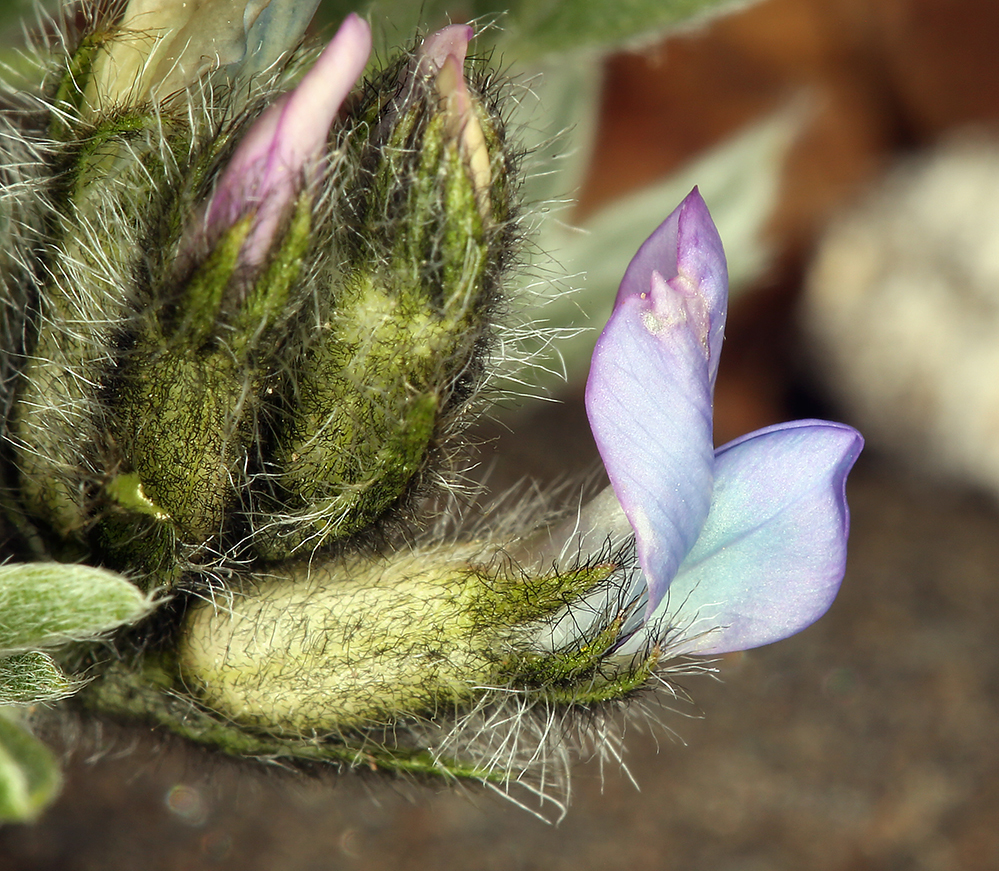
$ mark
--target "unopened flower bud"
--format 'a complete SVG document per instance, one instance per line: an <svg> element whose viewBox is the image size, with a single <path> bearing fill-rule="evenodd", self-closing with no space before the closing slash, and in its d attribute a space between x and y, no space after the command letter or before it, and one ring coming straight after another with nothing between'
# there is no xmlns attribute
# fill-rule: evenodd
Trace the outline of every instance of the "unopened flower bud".
<svg viewBox="0 0 999 871"><path fill-rule="evenodd" d="M391 558L332 561L320 566L306 564L251 579L226 608L200 602L190 613L178 661L184 685L210 708L240 723L288 735L334 733L375 726L389 726L403 718L471 703L484 687L503 683L534 670L542 650L532 648L530 627L545 620L608 574L609 566L527 579L517 572L506 578L496 567L475 564L482 548L467 546L398 554ZM595 676L584 671L577 645L578 684L593 683ZM594 650L588 661L595 666L598 658ZM548 662L553 675L558 665Z"/></svg>
<svg viewBox="0 0 999 871"><path fill-rule="evenodd" d="M379 78L358 110L360 121L348 145L358 168L344 195L350 211L343 236L347 262L321 314L320 331L297 356L288 393L298 400L286 412L276 440L274 509L257 520L259 551L271 558L352 534L371 524L402 497L431 454L447 420L452 419L482 378L477 363L488 340L488 318L508 256L511 234L510 158L498 115L481 101L465 81L463 64L471 28L455 26L427 39L430 49L402 59Z"/></svg>
<svg viewBox="0 0 999 871"><path fill-rule="evenodd" d="M203 231L209 238L216 237L245 216L251 217L251 227L239 255L242 263L255 266L266 258L277 233L301 192L310 192L321 173L330 128L341 106L363 70L371 47L370 28L357 15L349 15L340 30L296 87L269 106L243 137L215 187L204 221Z"/></svg>
<svg viewBox="0 0 999 871"><path fill-rule="evenodd" d="M30 255L47 261L31 330L13 415L13 437L26 512L61 542L99 550L104 561L171 584L189 567L218 554L241 536L234 512L262 431L256 420L273 363L270 351L283 340L273 332L290 304L307 250L313 250L313 210L322 182L336 172L327 150L330 127L364 66L371 43L367 24L350 15L338 35L296 86L285 91L282 71L245 112L221 90L218 103L207 93L201 113L173 116L166 106L113 107L112 112L78 120L65 147L72 170L55 219L56 243Z"/></svg>

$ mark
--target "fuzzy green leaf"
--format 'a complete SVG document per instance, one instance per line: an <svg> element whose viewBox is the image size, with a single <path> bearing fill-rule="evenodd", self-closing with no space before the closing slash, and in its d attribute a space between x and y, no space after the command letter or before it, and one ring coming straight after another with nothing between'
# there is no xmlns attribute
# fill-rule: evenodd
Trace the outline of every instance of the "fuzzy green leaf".
<svg viewBox="0 0 999 871"><path fill-rule="evenodd" d="M61 778L57 762L48 748L18 723L0 713L0 822L17 822L32 821L54 799L61 785Z"/></svg>
<svg viewBox="0 0 999 871"><path fill-rule="evenodd" d="M0 659L0 705L29 705L61 699L73 694L80 685L64 674L52 657L42 651L30 651Z"/></svg>
<svg viewBox="0 0 999 871"><path fill-rule="evenodd" d="M482 51L488 41L500 47L507 61L535 60L544 56L584 49L601 52L652 43L670 31L696 26L717 15L744 7L753 0L571 0L467 0L457 3L446 0L426 0L417 4L410 0L373 0L359 9L356 0L323 0L316 21L327 27L337 25L351 10L366 13L373 24L376 49L380 50L406 44L418 27L430 32L452 21L475 21L477 30L485 30L476 51Z"/></svg>
<svg viewBox="0 0 999 871"><path fill-rule="evenodd" d="M490 16L507 9L499 22L504 31L500 44L523 58L587 48L607 51L624 46L637 46L651 43L672 30L699 24L711 17L747 5L747 0L588 0L582 3L577 0L551 0L542 4L532 0L509 0L500 4L494 0L479 0L474 5L475 16Z"/></svg>
<svg viewBox="0 0 999 871"><path fill-rule="evenodd" d="M152 601L123 577L107 570L87 566L55 563L29 563L0 566L0 654L58 645L69 641L89 639L127 623L135 622L151 610Z"/></svg>

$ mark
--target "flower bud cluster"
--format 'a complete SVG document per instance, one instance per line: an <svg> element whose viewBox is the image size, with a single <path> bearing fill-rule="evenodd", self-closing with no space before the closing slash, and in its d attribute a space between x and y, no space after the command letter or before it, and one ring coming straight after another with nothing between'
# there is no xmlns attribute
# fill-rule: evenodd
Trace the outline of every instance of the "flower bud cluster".
<svg viewBox="0 0 999 871"><path fill-rule="evenodd" d="M403 55L363 90L355 87L369 58L370 34L367 23L352 15L318 58L292 53L263 70L246 45L269 45L260 3L214 38L219 60L208 68L196 61L190 34L218 18L220 3L186 4L170 24L173 5L132 2L120 20L97 17L63 59L62 71L37 99L39 110L18 119L18 136L38 152L50 207L44 243L25 239L13 259L34 265L29 275L4 271L18 305L5 314L4 380L9 419L5 487L26 539L61 557L94 559L162 586L225 572L238 563L272 562L341 541L376 526L406 502L484 377L480 359L489 347L489 320L513 240L513 164L495 105L464 79L468 28Z"/></svg>

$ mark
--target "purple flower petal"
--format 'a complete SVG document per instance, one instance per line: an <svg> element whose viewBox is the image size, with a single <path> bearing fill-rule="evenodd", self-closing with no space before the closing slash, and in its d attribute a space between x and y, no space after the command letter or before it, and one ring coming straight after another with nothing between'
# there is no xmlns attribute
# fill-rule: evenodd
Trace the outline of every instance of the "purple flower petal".
<svg viewBox="0 0 999 871"><path fill-rule="evenodd" d="M710 326L707 341L710 357L710 380L713 387L717 372L727 311L728 291L727 263L720 237L697 186L642 245L628 266L618 292L616 305L626 297L647 293L651 273L657 270L675 290L699 295L704 301Z"/></svg>
<svg viewBox="0 0 999 871"><path fill-rule="evenodd" d="M696 540L708 512L712 489L713 454L709 362L705 347L708 319L701 298L670 287L656 271L652 273L647 294L628 296L619 303L595 347L586 392L586 406L592 431L615 493L636 534L639 560L648 582L650 613L662 598L682 560Z"/></svg>
<svg viewBox="0 0 999 871"><path fill-rule="evenodd" d="M587 410L594 436L615 493L636 534L637 552L649 589L648 614L654 611L687 553L693 546L709 511L713 479L712 394L726 311L726 267L720 239L696 187L641 247L624 275L613 313L595 348L586 393Z"/></svg>
<svg viewBox="0 0 999 871"><path fill-rule="evenodd" d="M370 27L356 14L350 14L315 64L292 91L280 98L260 116L240 143L217 185L207 216L208 234L219 234L248 213L255 212L254 224L242 253L245 263L256 264L264 259L279 226L310 174L317 171L330 129L342 103L364 69L371 47Z"/></svg>
<svg viewBox="0 0 999 871"><path fill-rule="evenodd" d="M669 601L658 609L669 616L669 631L679 633L675 644L665 638L669 653L715 654L752 648L785 638L809 626L824 614L834 600L844 574L849 517L845 494L846 477L861 451L863 440L855 430L842 424L805 420L769 427L740 438L719 449L716 456L714 497L704 529L669 588Z"/></svg>

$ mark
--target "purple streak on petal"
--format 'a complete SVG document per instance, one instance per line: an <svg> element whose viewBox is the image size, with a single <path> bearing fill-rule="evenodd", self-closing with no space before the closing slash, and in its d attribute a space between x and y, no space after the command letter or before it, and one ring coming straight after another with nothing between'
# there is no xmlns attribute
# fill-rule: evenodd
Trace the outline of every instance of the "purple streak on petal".
<svg viewBox="0 0 999 871"><path fill-rule="evenodd" d="M669 653L715 654L752 648L785 638L809 626L826 612L837 594L845 569L849 516L845 493L846 479L863 446L863 438L847 425L805 420L769 427L740 438L719 449L716 456L714 499L701 536L683 563L659 612L669 616L669 629L681 633L677 644L669 644Z"/></svg>
<svg viewBox="0 0 999 871"><path fill-rule="evenodd" d="M244 261L254 265L264 259L278 227L311 173L317 171L331 126L344 100L364 69L371 47L370 27L360 16L350 14L313 66L294 89L277 100L260 116L240 143L218 182L207 216L208 233L214 234L225 230L241 217L255 210L255 222L242 253Z"/></svg>
<svg viewBox="0 0 999 871"><path fill-rule="evenodd" d="M653 268L647 280L645 292L623 295L595 347L586 390L586 405L591 428L615 493L636 534L638 556L649 587L649 614L662 598L685 555L694 544L707 515L711 497L713 458L709 363L705 344L709 322L702 298L685 287L674 288Z"/></svg>
<svg viewBox="0 0 999 871"><path fill-rule="evenodd" d="M455 57L459 69L463 69L469 42L474 36L474 29L468 25L457 24L448 26L426 38L419 49L419 72L424 75L432 75L441 69L448 57Z"/></svg>
<svg viewBox="0 0 999 871"><path fill-rule="evenodd" d="M657 271L676 289L687 288L687 293L695 292L704 299L710 324L707 342L710 352L710 380L713 387L717 373L727 311L728 283L727 266L721 239L703 200L696 186L691 192L639 249L626 271L617 296L617 304L626 297L646 292L652 271Z"/></svg>

